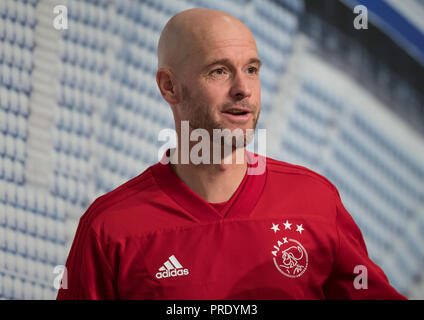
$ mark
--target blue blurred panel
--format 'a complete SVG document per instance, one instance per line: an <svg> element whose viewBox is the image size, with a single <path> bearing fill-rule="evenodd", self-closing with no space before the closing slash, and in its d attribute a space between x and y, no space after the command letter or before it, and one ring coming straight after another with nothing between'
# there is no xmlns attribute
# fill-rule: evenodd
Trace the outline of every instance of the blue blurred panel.
<svg viewBox="0 0 424 320"><path fill-rule="evenodd" d="M419 29L407 18L401 13L394 8L387 2L383 0L341 0L353 7L357 5L364 5L368 9L371 21L385 32L416 59L418 61L424 66L424 33Z"/></svg>

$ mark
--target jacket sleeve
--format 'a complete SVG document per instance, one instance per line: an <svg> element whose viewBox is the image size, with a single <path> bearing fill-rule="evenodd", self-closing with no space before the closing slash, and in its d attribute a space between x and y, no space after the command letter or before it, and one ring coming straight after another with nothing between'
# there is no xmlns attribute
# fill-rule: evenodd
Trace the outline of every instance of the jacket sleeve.
<svg viewBox="0 0 424 320"><path fill-rule="evenodd" d="M387 299L401 300L406 298L395 290L390 284L382 269L375 264L369 257L363 237L360 230L349 213L344 207L341 200L338 192L336 192L336 227L338 236L337 255L334 263L332 272L325 284L324 291L327 299L366 299L370 300Z"/></svg>
<svg viewBox="0 0 424 320"><path fill-rule="evenodd" d="M104 245L95 230L90 226L89 221L83 216L80 220L75 236L66 264L66 271L63 275L67 279L62 278L62 284L57 296L57 300L116 299L115 280L113 269L110 262L105 254Z"/></svg>

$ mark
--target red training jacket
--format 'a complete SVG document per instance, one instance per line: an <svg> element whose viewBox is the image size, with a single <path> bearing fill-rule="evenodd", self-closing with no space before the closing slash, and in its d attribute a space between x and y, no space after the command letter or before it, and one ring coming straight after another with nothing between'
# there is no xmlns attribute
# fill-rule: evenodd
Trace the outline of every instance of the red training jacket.
<svg viewBox="0 0 424 320"><path fill-rule="evenodd" d="M209 204L187 187L174 173L169 164L165 165L160 162L146 169L143 173L93 202L80 220L67 261L67 289L59 289L57 299L406 299L391 286L382 270L370 260L361 232L343 205L336 187L324 177L304 167L262 157L261 161L266 163L266 171L260 175L246 175L231 199L220 207ZM367 280L356 278L367 275ZM250 157L258 155L248 153Z"/></svg>

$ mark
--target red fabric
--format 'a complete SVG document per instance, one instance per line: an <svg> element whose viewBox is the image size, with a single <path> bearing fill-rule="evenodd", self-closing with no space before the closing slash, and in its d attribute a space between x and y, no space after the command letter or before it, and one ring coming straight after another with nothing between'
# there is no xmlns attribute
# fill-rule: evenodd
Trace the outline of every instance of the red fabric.
<svg viewBox="0 0 424 320"><path fill-rule="evenodd" d="M115 190L97 199L81 218L66 264L68 289L60 289L56 299L405 299L389 283L383 271L369 259L362 235L352 218L343 206L337 189L324 177L306 168L266 158L266 172L261 175L246 175L236 192L220 211L193 192L175 175L169 165L157 164ZM368 275L368 289L356 289L354 268L358 265L366 266Z"/></svg>
<svg viewBox="0 0 424 320"><path fill-rule="evenodd" d="M221 212L221 211L225 206L227 204L227 200L226 202L216 203L209 203L216 211Z"/></svg>

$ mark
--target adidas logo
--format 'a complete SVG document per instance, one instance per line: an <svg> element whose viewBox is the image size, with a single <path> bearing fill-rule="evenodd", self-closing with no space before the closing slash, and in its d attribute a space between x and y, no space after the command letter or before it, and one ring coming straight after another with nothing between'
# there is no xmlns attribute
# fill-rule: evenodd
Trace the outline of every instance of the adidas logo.
<svg viewBox="0 0 424 320"><path fill-rule="evenodd" d="M156 273L156 278L160 279L163 278L173 277L180 276L188 275L189 273L188 269L183 268L183 267L179 262L174 255L173 255L168 258L168 259L164 264L164 265L159 268L159 272Z"/></svg>

